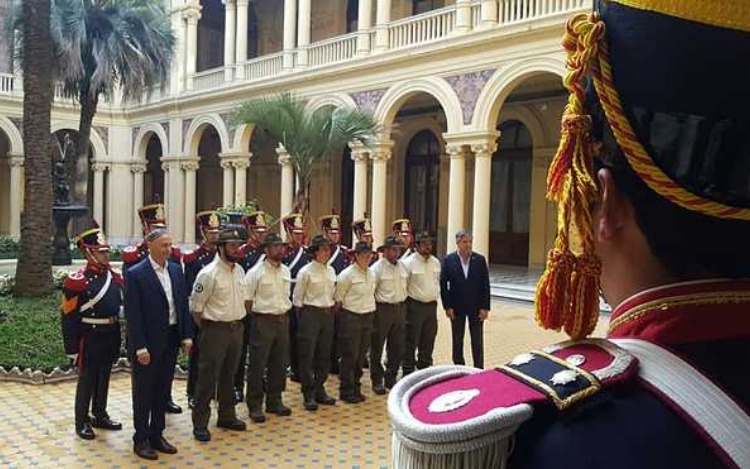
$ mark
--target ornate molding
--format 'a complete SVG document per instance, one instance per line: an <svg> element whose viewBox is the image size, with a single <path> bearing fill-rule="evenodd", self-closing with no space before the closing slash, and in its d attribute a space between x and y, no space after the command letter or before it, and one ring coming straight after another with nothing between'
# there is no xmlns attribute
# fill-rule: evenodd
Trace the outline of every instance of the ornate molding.
<svg viewBox="0 0 750 469"><path fill-rule="evenodd" d="M145 173L147 170L147 163L143 161L140 161L136 162L130 163L130 171L134 173Z"/></svg>
<svg viewBox="0 0 750 469"><path fill-rule="evenodd" d="M468 125L472 122L478 100L486 84L495 73L495 68L481 71L446 77L443 78L455 91L461 104L464 125Z"/></svg>
<svg viewBox="0 0 750 469"><path fill-rule="evenodd" d="M92 171L97 172L102 172L106 171L110 169L110 163L104 162L92 162L91 166L90 166Z"/></svg>
<svg viewBox="0 0 750 469"><path fill-rule="evenodd" d="M461 159L465 157L464 144L448 144L445 148L447 155L449 159Z"/></svg>
<svg viewBox="0 0 750 469"><path fill-rule="evenodd" d="M237 170L245 170L250 167L250 163L249 159L237 159L231 161L232 166Z"/></svg>
<svg viewBox="0 0 750 469"><path fill-rule="evenodd" d="M180 162L180 168L185 171L192 171L194 172L199 170L200 166L199 161L195 160L193 161L184 161Z"/></svg>
<svg viewBox="0 0 750 469"><path fill-rule="evenodd" d="M350 95L360 110L374 113L387 90L384 88L380 89L370 90L352 93Z"/></svg>
<svg viewBox="0 0 750 469"><path fill-rule="evenodd" d="M8 158L8 163L10 167L23 167L25 159L24 156L20 155L14 155L10 154Z"/></svg>
<svg viewBox="0 0 750 469"><path fill-rule="evenodd" d="M492 157L497 148L497 144L493 142L494 143L485 142L487 143L479 143L471 144L471 150L475 155L476 158L485 157Z"/></svg>

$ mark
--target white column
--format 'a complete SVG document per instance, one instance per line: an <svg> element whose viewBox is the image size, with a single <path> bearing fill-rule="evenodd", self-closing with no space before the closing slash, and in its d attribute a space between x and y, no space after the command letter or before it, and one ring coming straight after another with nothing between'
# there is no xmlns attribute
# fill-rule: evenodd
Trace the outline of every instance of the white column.
<svg viewBox="0 0 750 469"><path fill-rule="evenodd" d="M278 162L281 167L280 202L280 218L291 213L294 207L294 171L292 162L290 157L286 150L283 146L279 145L276 151L278 155ZM282 238L286 240L286 234L285 230L281 230Z"/></svg>
<svg viewBox="0 0 750 469"><path fill-rule="evenodd" d="M233 205L234 183L234 170L231 161L222 159L220 165L223 169L223 190L222 205L226 207L227 206Z"/></svg>
<svg viewBox="0 0 750 469"><path fill-rule="evenodd" d="M455 33L465 33L471 31L472 26L471 9L471 0L456 0L456 22Z"/></svg>
<svg viewBox="0 0 750 469"><path fill-rule="evenodd" d="M131 233L132 237L140 237L142 232L140 220L137 214L137 209L144 205L144 200L143 196L144 188L144 174L147 169L146 163L138 162L131 165L130 169L133 174L133 208L135 215L133 222Z"/></svg>
<svg viewBox="0 0 750 469"><path fill-rule="evenodd" d="M93 163L90 169L94 172L93 185L94 183L93 210L93 217L99 224L103 224L104 206L104 173L107 169L107 165L100 163Z"/></svg>
<svg viewBox="0 0 750 469"><path fill-rule="evenodd" d="M471 149L475 155L473 211L472 217L473 223L473 246L474 250L485 256L489 262L489 249L491 184L492 158L496 146L493 141L492 143L472 144Z"/></svg>
<svg viewBox="0 0 750 469"><path fill-rule="evenodd" d="M174 96L184 90L185 78L185 63L186 41L186 25L184 17L181 11L176 11L172 13L172 28L175 35L174 56L171 70L170 83L170 94Z"/></svg>
<svg viewBox="0 0 750 469"><path fill-rule="evenodd" d="M234 0L224 0L225 6L225 20L224 43L224 55L225 77L225 81L229 82L233 80L233 76L235 60L235 43L239 46L238 42L239 36L236 32L235 26L239 26L236 16L239 14L239 9Z"/></svg>
<svg viewBox="0 0 750 469"><path fill-rule="evenodd" d="M195 243L195 234L196 222L195 218L196 210L196 174L199 167L199 158L188 161L184 161L180 165L185 174L184 209L184 232L183 239L185 243Z"/></svg>
<svg viewBox="0 0 750 469"><path fill-rule="evenodd" d="M237 159L232 162L235 172L235 182L234 187L235 205L241 205L247 202L246 186L247 178L247 170L250 164L249 159L253 154L249 154L249 156L241 159Z"/></svg>
<svg viewBox="0 0 750 469"><path fill-rule="evenodd" d="M492 27L498 23L498 0L482 0L480 7L480 11L481 27L486 28Z"/></svg>
<svg viewBox="0 0 750 469"><path fill-rule="evenodd" d="M376 24L375 29L375 51L383 51L389 49L389 43L388 24L390 23L391 9L391 0L377 0Z"/></svg>
<svg viewBox="0 0 750 469"><path fill-rule="evenodd" d="M350 144L352 150L351 157L354 162L354 176L352 192L353 192L353 207L352 220L358 220L367 210L367 195L368 173L368 151L361 145Z"/></svg>
<svg viewBox="0 0 750 469"><path fill-rule="evenodd" d="M373 230L373 242L375 246L381 245L384 240L386 232L387 175L387 163L391 156L391 151L389 147L386 149L379 149L372 152L371 157L373 169L372 184L372 212L371 219Z"/></svg>
<svg viewBox="0 0 750 469"><path fill-rule="evenodd" d="M169 207L169 197L170 189L169 182L170 178L169 169L170 167L168 163L164 162L164 158L161 159L162 163L161 167L164 174L164 185L163 192L161 195L161 202L167 207Z"/></svg>
<svg viewBox="0 0 750 469"><path fill-rule="evenodd" d="M311 0L299 0L299 15L298 34L297 38L298 42L298 49L297 66L301 67L305 67L309 65L309 48L311 37Z"/></svg>
<svg viewBox="0 0 750 469"><path fill-rule="evenodd" d="M20 223L22 208L22 198L23 168L24 157L20 155L11 155L10 160L10 192L9 197L10 209L9 213L10 217L10 223L9 232L11 237L20 238Z"/></svg>
<svg viewBox="0 0 750 469"><path fill-rule="evenodd" d="M452 144L445 147L450 159L449 194L448 219L447 226L447 239L451 240L459 229L465 228L464 224L465 172L465 158L462 145Z"/></svg>
<svg viewBox="0 0 750 469"><path fill-rule="evenodd" d="M196 72L197 64L197 28L198 22L201 17L200 10L199 8L190 8L186 13L187 28L186 39L186 69L186 87L189 91L193 89L194 76Z"/></svg>
<svg viewBox="0 0 750 469"><path fill-rule="evenodd" d="M237 0L237 22L236 33L237 39L236 56L235 60L236 64L236 70L235 72L237 80L243 80L245 77L245 69L244 64L247 60L247 53L248 45L247 41L248 31L248 0Z"/></svg>
<svg viewBox="0 0 750 469"><path fill-rule="evenodd" d="M365 55L369 53L371 48L370 31L372 27L372 0L359 0L358 15L357 53L360 55Z"/></svg>
<svg viewBox="0 0 750 469"><path fill-rule="evenodd" d="M183 173L180 167L180 158L176 156L163 157L164 162L162 166L165 171L165 190L167 191L166 202L168 229L175 243L181 242L184 232L184 217L185 211L184 207L185 201L184 180Z"/></svg>
<svg viewBox="0 0 750 469"><path fill-rule="evenodd" d="M284 0L284 25L283 48L283 68L286 70L291 70L294 66L294 53L296 46L296 19L297 15L296 0Z"/></svg>

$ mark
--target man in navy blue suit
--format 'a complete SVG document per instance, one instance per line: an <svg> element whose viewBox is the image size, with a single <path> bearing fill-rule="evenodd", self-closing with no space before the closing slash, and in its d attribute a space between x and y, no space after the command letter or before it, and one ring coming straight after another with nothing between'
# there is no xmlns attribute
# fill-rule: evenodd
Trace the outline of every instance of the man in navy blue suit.
<svg viewBox="0 0 750 469"><path fill-rule="evenodd" d="M132 383L134 426L134 452L140 457L151 460L158 459L158 452L173 454L178 451L162 436L165 425L165 412L176 362L179 344L187 354L192 346L192 326L188 314L188 298L189 294L181 267L168 261L172 246L172 239L165 230L157 229L147 235L149 256L128 270L125 292L125 313L128 324L129 354L133 366Z"/></svg>
<svg viewBox="0 0 750 469"><path fill-rule="evenodd" d="M483 256L472 251L472 235L466 231L462 230L455 235L457 250L444 258L440 279L441 287L441 297L446 314L451 321L452 335L452 356L454 364L464 365L463 344L467 318L469 325L473 363L476 368L483 369L483 323L488 317L490 309L490 298L489 277L487 263Z"/></svg>

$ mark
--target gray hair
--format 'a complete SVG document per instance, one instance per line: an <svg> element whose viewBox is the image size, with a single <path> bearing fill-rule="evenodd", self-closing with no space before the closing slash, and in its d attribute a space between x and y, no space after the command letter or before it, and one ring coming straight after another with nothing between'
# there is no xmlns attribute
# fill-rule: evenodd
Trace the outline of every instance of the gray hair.
<svg viewBox="0 0 750 469"><path fill-rule="evenodd" d="M455 239L456 243L460 242L463 239L468 237L469 238L473 238L471 231L465 229L461 229L455 233Z"/></svg>
<svg viewBox="0 0 750 469"><path fill-rule="evenodd" d="M169 235L166 229L154 229L148 233L146 237L146 241L150 243L155 241L160 238L164 236L168 236Z"/></svg>

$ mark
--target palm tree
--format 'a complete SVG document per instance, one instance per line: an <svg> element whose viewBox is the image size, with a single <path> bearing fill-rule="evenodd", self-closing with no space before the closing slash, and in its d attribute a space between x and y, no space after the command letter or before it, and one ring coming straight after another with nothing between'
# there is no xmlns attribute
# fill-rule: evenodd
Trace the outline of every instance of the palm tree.
<svg viewBox="0 0 750 469"><path fill-rule="evenodd" d="M22 66L25 72L23 78L24 95L23 106L23 125L25 152L25 166L24 209L21 226L20 249L16 270L15 295L21 297L34 297L43 295L51 289L52 283L49 227L51 222L52 186L50 151L50 133L52 90L52 43L49 24L50 12L50 0L25 0L22 7L23 27L18 33L23 37Z"/></svg>
<svg viewBox="0 0 750 469"><path fill-rule="evenodd" d="M329 106L313 111L306 108L306 103L287 92L244 102L235 111L234 122L238 124L249 124L267 132L271 138L280 142L289 154L297 176L298 186L295 203L295 211L306 215L309 210L309 182L315 168L327 157L341 152L349 142L359 142L368 146L375 138L378 131L378 125L371 115L357 109L345 107L334 108Z"/></svg>

